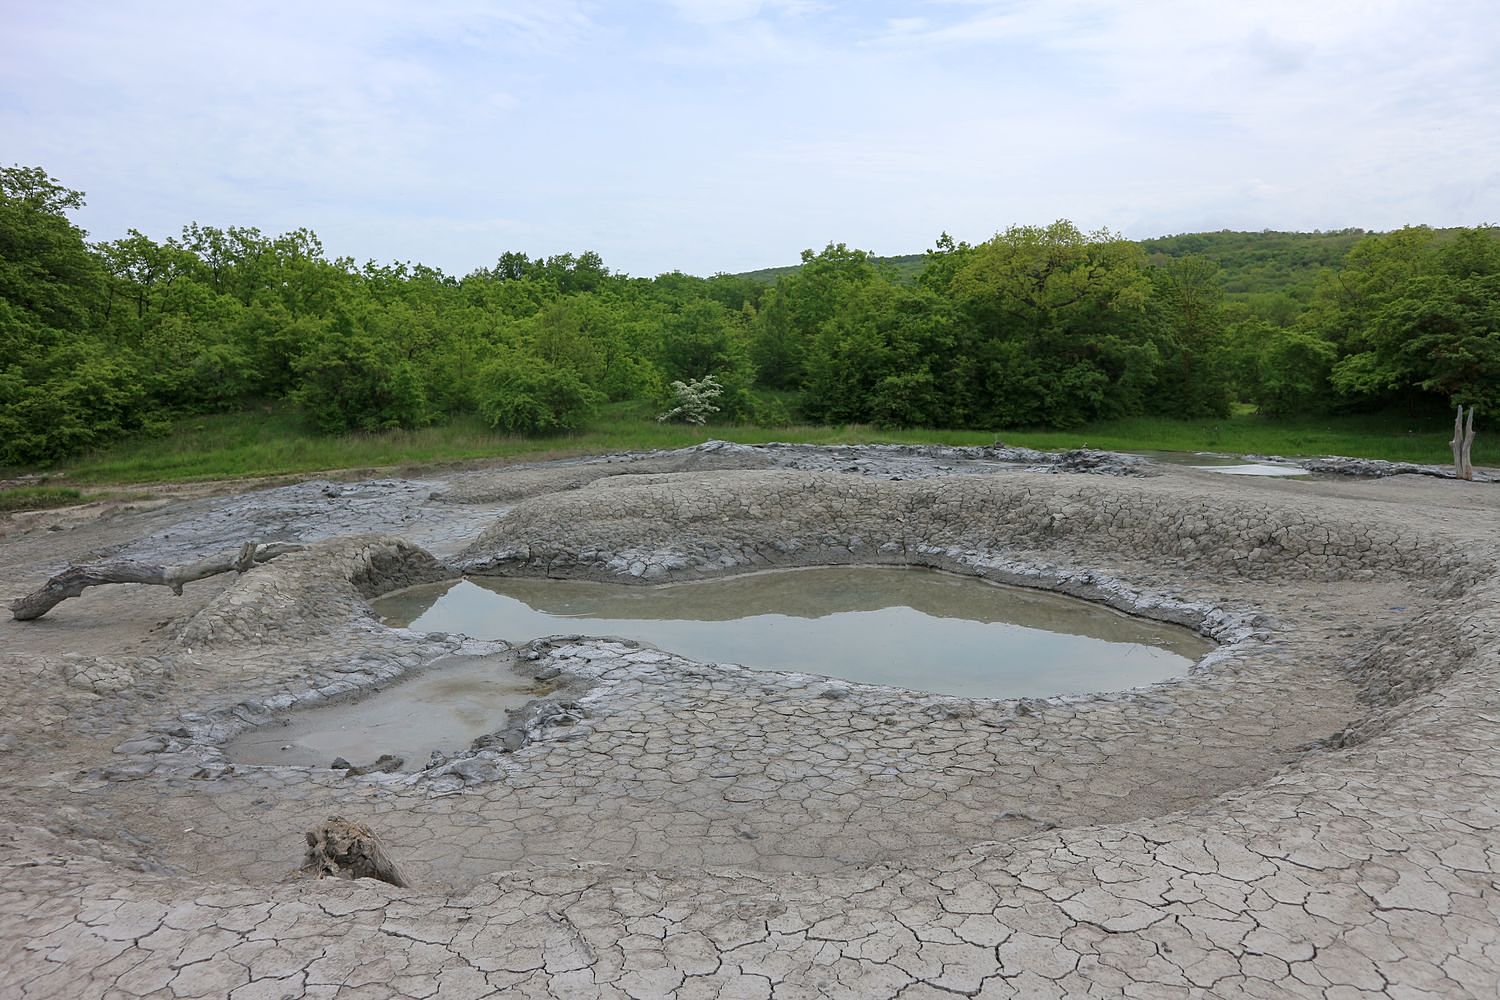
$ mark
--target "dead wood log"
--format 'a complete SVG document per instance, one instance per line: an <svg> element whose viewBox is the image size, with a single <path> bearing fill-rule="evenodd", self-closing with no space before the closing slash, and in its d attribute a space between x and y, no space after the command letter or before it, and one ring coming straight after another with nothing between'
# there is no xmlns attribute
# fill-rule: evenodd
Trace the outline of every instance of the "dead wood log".
<svg viewBox="0 0 1500 1000"><path fill-rule="evenodd" d="M228 572L243 573L256 564L266 562L284 554L302 549L303 545L288 543L258 544L251 542L232 552L212 556L187 565L170 567L125 560L118 560L71 567L48 580L40 589L9 603L14 620L26 621L37 619L66 599L79 596L86 588L108 584L131 583L169 586L175 594L181 595L184 584Z"/></svg>
<svg viewBox="0 0 1500 1000"><path fill-rule="evenodd" d="M399 868L386 852L380 838L366 825L347 821L337 816L331 816L316 828L305 833L307 848L301 873L318 878L333 877L345 879L373 878L401 888L408 885Z"/></svg>

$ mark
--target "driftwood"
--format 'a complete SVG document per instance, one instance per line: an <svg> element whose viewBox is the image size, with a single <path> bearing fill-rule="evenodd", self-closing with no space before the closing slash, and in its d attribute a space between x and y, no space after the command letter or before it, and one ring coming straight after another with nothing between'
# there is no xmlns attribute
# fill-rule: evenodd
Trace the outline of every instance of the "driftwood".
<svg viewBox="0 0 1500 1000"><path fill-rule="evenodd" d="M256 564L265 562L284 554L302 549L302 545L287 543L259 544L246 542L238 551L213 556L184 566L169 567L124 560L112 561L72 567L49 579L42 587L30 594L12 601L9 606L14 619L24 621L37 619L66 599L79 596L86 588L107 584L130 583L169 586L175 594L181 595L183 586L191 582L231 571L243 573Z"/></svg>
<svg viewBox="0 0 1500 1000"><path fill-rule="evenodd" d="M1473 480L1472 449L1475 433L1473 425L1474 415L1474 407L1470 406L1467 411L1467 419L1465 419L1465 408L1459 404L1454 426L1454 437L1450 442L1457 478L1464 480Z"/></svg>
<svg viewBox="0 0 1500 1000"><path fill-rule="evenodd" d="M347 821L337 816L331 816L316 828L305 833L307 848L301 873L318 878L333 877L345 879L373 878L401 888L408 885L399 868L386 852L378 836L366 825Z"/></svg>

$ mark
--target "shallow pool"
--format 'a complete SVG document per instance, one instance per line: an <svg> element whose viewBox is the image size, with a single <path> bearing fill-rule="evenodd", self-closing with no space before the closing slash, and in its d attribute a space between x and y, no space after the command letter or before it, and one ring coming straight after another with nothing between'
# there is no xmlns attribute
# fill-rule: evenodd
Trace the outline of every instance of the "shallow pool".
<svg viewBox="0 0 1500 1000"><path fill-rule="evenodd" d="M474 739L505 728L509 714L545 693L548 688L509 670L508 658L452 657L408 679L359 699L303 709L275 722L248 730L230 741L225 750L231 760L241 763L327 767L340 756L353 765L365 766L386 754L401 758L400 771L423 768L433 750L449 754L466 749Z"/></svg>
<svg viewBox="0 0 1500 1000"><path fill-rule="evenodd" d="M1288 462L1248 461L1239 457L1207 452L1136 451L1129 453L1167 464L1184 465L1201 470L1231 475L1299 479L1310 479L1314 477L1300 466Z"/></svg>
<svg viewBox="0 0 1500 1000"><path fill-rule="evenodd" d="M704 663L735 663L758 669L794 671L957 696L1003 698L1121 690L1182 675L1212 644L1189 630L1126 615L1096 604L1049 593L992 584L979 579L922 569L857 567L778 571L698 582L650 587L544 579L482 578L413 588L376 601L377 609L389 624L519 642L546 635L569 634L636 639Z"/></svg>

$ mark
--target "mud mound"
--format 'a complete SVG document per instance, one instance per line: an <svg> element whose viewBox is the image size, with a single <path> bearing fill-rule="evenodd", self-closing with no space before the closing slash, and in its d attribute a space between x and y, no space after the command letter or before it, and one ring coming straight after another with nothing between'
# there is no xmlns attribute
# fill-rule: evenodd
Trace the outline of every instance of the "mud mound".
<svg viewBox="0 0 1500 1000"><path fill-rule="evenodd" d="M859 562L926 563L950 549L1004 552L1016 557L1090 565L1122 559L1188 567L1200 573L1269 580L1364 580L1447 576L1464 564L1457 548L1405 523L1368 520L1355 502L1270 495L1247 497L1232 487L1161 480L1146 482L1026 475L989 476L892 483L824 473L728 472L705 476L636 477L523 503L497 522L455 560L470 573L522 572L661 581L764 566Z"/></svg>

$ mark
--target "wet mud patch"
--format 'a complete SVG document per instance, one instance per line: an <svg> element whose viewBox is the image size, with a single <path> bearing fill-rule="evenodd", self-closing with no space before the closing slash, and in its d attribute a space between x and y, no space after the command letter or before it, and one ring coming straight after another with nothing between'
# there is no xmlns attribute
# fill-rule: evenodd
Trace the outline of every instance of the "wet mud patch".
<svg viewBox="0 0 1500 1000"><path fill-rule="evenodd" d="M555 686L514 670L509 657L462 657L449 664L440 663L398 683L356 699L305 709L240 734L223 747L227 759L240 764L321 767L361 767L383 758L394 758L389 770L412 771L443 764L449 758L470 749L474 741L507 730L529 703L555 690Z"/></svg>

